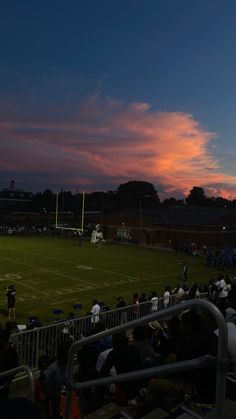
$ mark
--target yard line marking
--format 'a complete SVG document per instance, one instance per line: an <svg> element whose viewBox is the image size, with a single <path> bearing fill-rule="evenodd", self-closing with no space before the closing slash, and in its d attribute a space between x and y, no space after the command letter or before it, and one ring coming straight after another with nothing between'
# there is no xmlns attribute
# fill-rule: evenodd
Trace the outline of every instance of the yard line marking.
<svg viewBox="0 0 236 419"><path fill-rule="evenodd" d="M139 279L139 278L128 275L127 275L120 273L108 270L106 270L99 268L95 267L94 269L99 271L104 272L111 274L115 274L115 275L123 277L132 280L130 281L135 280Z"/></svg>
<svg viewBox="0 0 236 419"><path fill-rule="evenodd" d="M40 267L35 268L35 265L30 264L25 262L22 262L16 259L8 258L4 257L5 259L6 260L13 261L19 264L27 266L32 268L33 267L35 271L40 271L49 273L60 276L67 278L72 279L79 282L87 284L88 282L89 281L82 280L78 278L73 277L65 274L60 273L56 271L49 270L44 268L40 268ZM16 282L15 279L14 281Z"/></svg>
<svg viewBox="0 0 236 419"><path fill-rule="evenodd" d="M17 298L17 303L27 302L31 302L35 300L37 300L42 297L33 296L35 295L31 295L28 297L17 297L16 300Z"/></svg>
<svg viewBox="0 0 236 419"><path fill-rule="evenodd" d="M108 270L104 270L100 268L94 268L99 271L109 273L113 275L117 275L128 279L123 281L123 283L138 281L144 281L153 279L153 280L162 278L180 276L180 273L178 272L174 274L162 275L155 276L144 278L139 278L133 277L123 274ZM87 290L93 289L106 288L110 286L115 286L120 284L112 282L110 285L96 285L94 284L88 285L88 281L81 280L68 275L49 270L42 268L38 268L39 271L49 272L49 273L78 281L83 287L83 282L87 284L81 291L83 292ZM46 258L51 259L59 260L72 265L77 266L73 262L62 259L51 257L45 256ZM39 291L32 287L25 285L27 284L19 283L22 285L37 292L44 293L41 291ZM16 261L16 262L27 266L32 267L32 265L25 262ZM155 283L157 285L163 284L163 282L152 281L151 283ZM192 272L200 272L203 268L198 270ZM14 260L9 258L4 258L7 260ZM11 247L10 250L14 250ZM33 266L35 270L35 266L33 265ZM48 296L45 292L44 294ZM19 251L22 252L26 253L23 251ZM121 282L121 280L118 281Z"/></svg>
<svg viewBox="0 0 236 419"><path fill-rule="evenodd" d="M56 301L50 304L50 306L56 305L65 302L69 302L76 301L76 297L77 295L87 291L91 289L100 288L107 288L113 286L119 286L120 284L121 283L109 284L105 284L101 285L92 287L88 286L83 288L79 287L75 287L74 291L73 289L74 297L71 299L66 299L58 301ZM68 295L72 292L67 292L70 290L68 289L64 289L60 290L56 290L52 295L52 293L45 295L45 299L52 298L53 295L55 298L60 297L64 295ZM28 297L17 297L17 301L18 303L27 302L32 302L33 300L37 300L41 298L33 295L32 295ZM160 285L164 283L162 282L155 282L156 285ZM128 282L126 281L121 281L126 283Z"/></svg>
<svg viewBox="0 0 236 419"><path fill-rule="evenodd" d="M143 280L151 280L157 278L157 279L162 278L171 277L180 276L180 275L179 271L178 273L170 274L161 275L157 276L155 275L156 276L147 277L143 277Z"/></svg>
<svg viewBox="0 0 236 419"><path fill-rule="evenodd" d="M72 302L76 299L72 298L74 299L67 299L51 303L50 306L56 305L67 302Z"/></svg>
<svg viewBox="0 0 236 419"><path fill-rule="evenodd" d="M65 294L72 294L74 291L70 289L66 288L64 288L63 291Z"/></svg>
<svg viewBox="0 0 236 419"><path fill-rule="evenodd" d="M127 275L113 271L105 270L101 268L98 268L93 266L92 268L101 272L103 272L119 276L126 278L130 278L131 282L133 280L139 280L139 278ZM42 257L46 257L45 258L54 260L67 263L68 264L70 264L74 266L76 266L79 264L64 259L42 255ZM38 256L37 254L26 252L21 250L8 247L5 247L5 249L7 249L24 253L31 255ZM54 273L53 271L45 270L45 271L50 273ZM87 281L79 280L82 282L88 283L87 282ZM61 276L64 274L60 274ZM72 276L71 279L73 279ZM42 269L44 268L39 268Z"/></svg>

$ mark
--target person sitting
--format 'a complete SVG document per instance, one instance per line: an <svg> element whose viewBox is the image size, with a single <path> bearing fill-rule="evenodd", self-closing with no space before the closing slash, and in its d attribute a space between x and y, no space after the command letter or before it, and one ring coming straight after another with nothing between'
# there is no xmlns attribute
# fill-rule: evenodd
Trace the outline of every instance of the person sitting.
<svg viewBox="0 0 236 419"><path fill-rule="evenodd" d="M52 417L56 419L60 417L61 399L62 393L65 389L67 380L68 372L68 361L69 343L63 342L58 343L58 349L57 356L56 360L45 369L42 374L42 384L46 392L48 400L50 400L51 404L52 413Z"/></svg>
<svg viewBox="0 0 236 419"><path fill-rule="evenodd" d="M133 330L133 344L134 346L137 350L141 359L142 365L144 367L150 367L156 365L160 357L155 351L149 340L149 328L143 325L141 325L136 327Z"/></svg>
<svg viewBox="0 0 236 419"><path fill-rule="evenodd" d="M192 285L188 293L188 299L190 299L199 298L200 294L199 292L198 283L197 285L196 283Z"/></svg>
<svg viewBox="0 0 236 419"><path fill-rule="evenodd" d="M127 337L125 333L120 333L113 336L113 349L109 352L100 372L100 376L104 377L109 375L111 369L114 367L116 371L117 375L133 371L142 369L142 364L141 359L137 350L134 345L130 345ZM120 385L115 387L119 388L120 399L123 403L127 403L129 399L131 399L135 397L138 391L143 386L142 380L131 380L133 381L124 382L120 383Z"/></svg>
<svg viewBox="0 0 236 419"><path fill-rule="evenodd" d="M213 366L205 370L204 376L201 370L193 370L170 375L166 377L159 377L151 380L149 387L149 404L153 406L162 401L164 397L172 398L177 402L181 401L185 394L194 394L197 400L207 402L213 402L215 393L216 370ZM218 339L212 330L208 330L204 326L201 318L195 310L190 310L182 315L181 322L181 331L176 348L176 361L183 361L193 359L207 354L217 356ZM203 379L207 375L207 380Z"/></svg>

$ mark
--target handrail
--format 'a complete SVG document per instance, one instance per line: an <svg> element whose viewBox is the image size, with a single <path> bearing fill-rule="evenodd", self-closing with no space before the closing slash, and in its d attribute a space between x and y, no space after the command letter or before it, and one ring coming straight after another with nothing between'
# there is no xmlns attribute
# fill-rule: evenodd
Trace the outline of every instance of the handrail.
<svg viewBox="0 0 236 419"><path fill-rule="evenodd" d="M156 367L151 367L127 373L120 374L115 376L104 377L91 380L85 382L75 383L73 388L79 389L77 390L96 386L100 386L108 384L124 382L125 381L129 381L140 378L147 378L154 375L157 376L164 374L170 374L182 371L186 371L194 369L207 368L211 367L216 365L216 358L210 355L201 356L201 357L179 362L171 363Z"/></svg>
<svg viewBox="0 0 236 419"><path fill-rule="evenodd" d="M28 378L29 389L28 392L27 399L31 401L34 401L34 377L32 372L30 368L26 365L22 365L17 367L0 373L0 379L9 376L14 375L20 372L24 372L27 374Z"/></svg>
<svg viewBox="0 0 236 419"><path fill-rule="evenodd" d="M76 351L81 347L102 337L115 334L125 330L131 329L145 322L149 322L190 309L194 307L201 307L210 312L215 319L217 323L219 331L218 338L218 348L216 368L217 372L216 389L216 394L215 398L216 404L216 419L223 419L223 414L225 395L225 380L226 364L228 360L228 352L227 348L228 338L228 333L224 318L218 308L210 302L200 299L194 299L176 305L163 310L160 310L153 313L113 328L85 338L81 340L74 342L71 347L69 352L68 367L67 395L66 410L66 419L70 419L71 401L72 388L79 388L79 384L75 385L73 381L73 364ZM170 369L172 364L168 364Z"/></svg>

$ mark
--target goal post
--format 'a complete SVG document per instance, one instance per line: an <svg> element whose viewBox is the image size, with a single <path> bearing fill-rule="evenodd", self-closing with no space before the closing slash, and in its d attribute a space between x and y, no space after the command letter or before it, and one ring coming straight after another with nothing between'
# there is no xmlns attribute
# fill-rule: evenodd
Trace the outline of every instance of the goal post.
<svg viewBox="0 0 236 419"><path fill-rule="evenodd" d="M81 221L81 226L79 227L68 227L60 225L60 221L59 218L60 214L59 207L59 193L56 193L56 204L55 223L55 229L58 230L62 230L73 231L76 233L83 234L84 228L84 216L85 198L85 191L83 191L82 198L82 202Z"/></svg>

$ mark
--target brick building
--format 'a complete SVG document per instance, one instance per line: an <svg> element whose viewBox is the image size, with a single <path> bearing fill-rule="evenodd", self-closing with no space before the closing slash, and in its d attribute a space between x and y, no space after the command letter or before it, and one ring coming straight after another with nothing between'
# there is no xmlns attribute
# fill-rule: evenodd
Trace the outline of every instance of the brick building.
<svg viewBox="0 0 236 419"><path fill-rule="evenodd" d="M127 209L104 216L103 224L104 236L108 239L139 243L155 246L156 245L167 245L170 240L173 242L182 242L189 240L196 243L201 246L205 243L209 246L224 246L228 244L236 245L236 210L224 208L222 209L194 208L188 206L170 209L144 209L141 211L138 209Z"/></svg>

